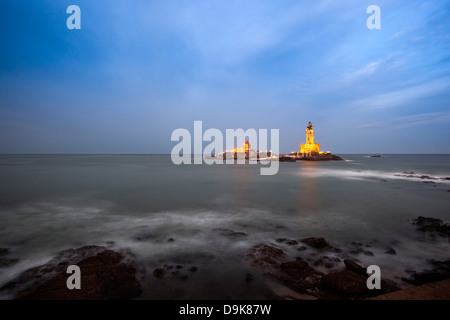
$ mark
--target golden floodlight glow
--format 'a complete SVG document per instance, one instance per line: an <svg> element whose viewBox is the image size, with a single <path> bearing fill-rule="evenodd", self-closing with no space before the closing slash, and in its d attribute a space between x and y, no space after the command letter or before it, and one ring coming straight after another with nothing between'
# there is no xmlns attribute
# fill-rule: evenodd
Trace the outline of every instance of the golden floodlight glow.
<svg viewBox="0 0 450 320"><path fill-rule="evenodd" d="M315 143L314 138L314 128L311 123L312 122L309 122L307 127L306 128L306 142L305 144L301 144L300 153L308 155L320 154L320 144Z"/></svg>

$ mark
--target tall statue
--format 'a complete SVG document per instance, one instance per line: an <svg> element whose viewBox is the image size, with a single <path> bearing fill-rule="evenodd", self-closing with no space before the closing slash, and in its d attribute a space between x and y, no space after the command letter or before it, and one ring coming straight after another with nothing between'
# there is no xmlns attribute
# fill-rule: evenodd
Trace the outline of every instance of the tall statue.
<svg viewBox="0 0 450 320"><path fill-rule="evenodd" d="M309 144L314 144L314 137L313 128L314 128L311 123L312 122L308 122L308 125L306 129L306 143Z"/></svg>

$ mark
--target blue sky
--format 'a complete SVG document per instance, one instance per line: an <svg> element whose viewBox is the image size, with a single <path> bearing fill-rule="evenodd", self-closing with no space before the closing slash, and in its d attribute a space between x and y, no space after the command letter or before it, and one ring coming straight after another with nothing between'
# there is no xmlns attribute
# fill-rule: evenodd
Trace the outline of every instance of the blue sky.
<svg viewBox="0 0 450 320"><path fill-rule="evenodd" d="M0 2L0 153L169 153L175 143L170 141L171 132L178 127L193 130L193 120L202 120L204 128L280 129L280 146L282 153L297 150L304 141L307 122L311 121L315 127L316 139L322 149L338 153L450 153L450 1L376 1L354 0L338 1L236 0L220 1L137 1L99 0L43 1L6 0ZM381 8L381 30L370 30L366 28L367 6L375 4ZM66 7L76 3L81 9L81 30L68 30Z"/></svg>

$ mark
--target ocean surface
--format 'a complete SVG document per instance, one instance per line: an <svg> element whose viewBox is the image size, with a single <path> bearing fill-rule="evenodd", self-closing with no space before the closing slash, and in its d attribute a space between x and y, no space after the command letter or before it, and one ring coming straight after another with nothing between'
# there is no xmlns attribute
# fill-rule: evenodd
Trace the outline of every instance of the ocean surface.
<svg viewBox="0 0 450 320"><path fill-rule="evenodd" d="M169 155L0 155L0 247L12 249L10 257L19 259L17 263L0 268L0 286L11 280L23 271L46 262L63 250L94 244L131 252L138 265L144 291L142 298L259 298L257 287L249 288L241 277L252 269L246 262L246 252L253 246L260 243L280 245L274 240L283 237L297 240L308 237L323 237L333 246L348 252L355 241L370 245L371 256L360 254L354 256L364 265L376 264L380 266L383 278L391 279L403 287L407 285L399 279L407 276L406 269L419 271L429 267L427 259L449 259L450 246L448 238L430 235L417 230L408 220L422 216L450 220L450 180L439 180L450 176L450 155L386 155L382 158L373 158L366 155L341 155L346 161L280 163L279 173L272 176L261 176L259 164L225 165L173 165ZM152 275L153 269L164 264L195 265L200 269L186 281L168 280L159 283ZM231 237L223 229L246 233L246 237ZM256 284L272 286L264 278L256 276ZM284 245L283 250L293 257L299 252ZM395 248L396 255L384 254L388 247ZM432 178L421 179L422 174Z"/></svg>

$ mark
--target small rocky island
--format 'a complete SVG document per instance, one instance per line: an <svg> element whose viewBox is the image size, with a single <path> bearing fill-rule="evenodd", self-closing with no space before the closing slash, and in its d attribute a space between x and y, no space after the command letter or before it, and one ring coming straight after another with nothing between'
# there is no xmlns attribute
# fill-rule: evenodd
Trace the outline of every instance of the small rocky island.
<svg viewBox="0 0 450 320"><path fill-rule="evenodd" d="M320 144L314 142L314 128L310 122L308 122L308 126L306 128L306 143L300 145L300 152L294 152L290 154L286 155L280 155L279 161L284 162L294 162L298 160L309 161L321 161L340 160L344 160L340 157L332 154L328 151L326 152L320 151Z"/></svg>

